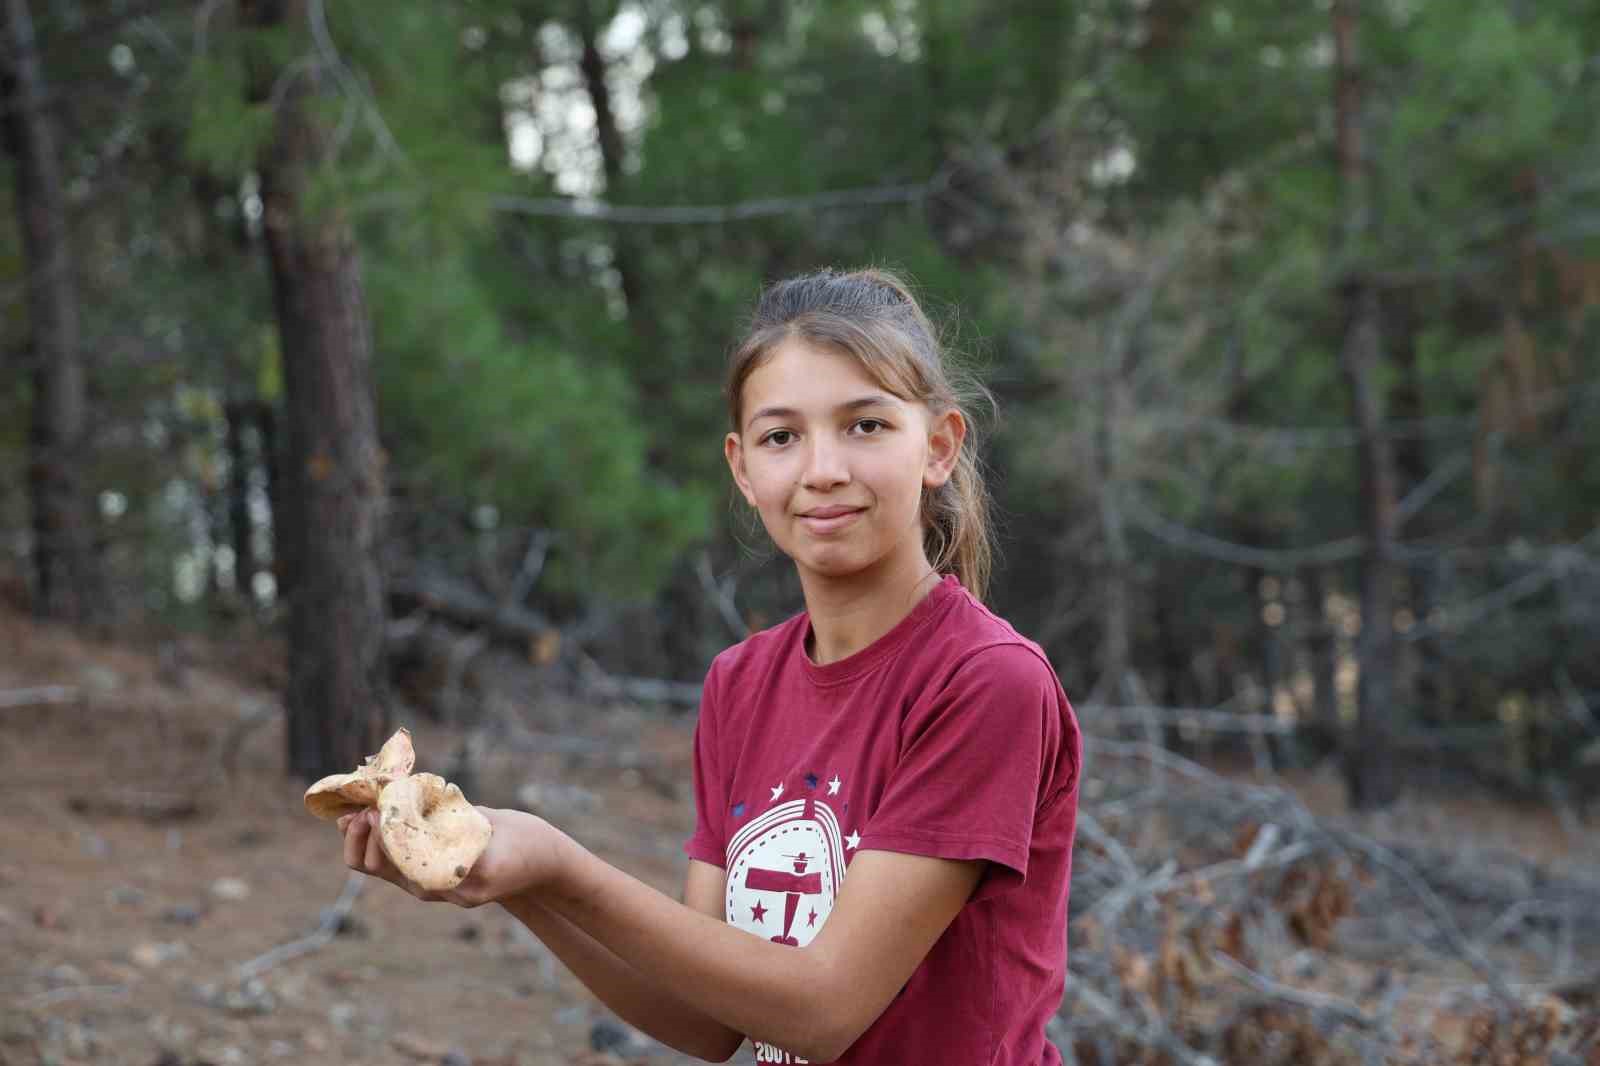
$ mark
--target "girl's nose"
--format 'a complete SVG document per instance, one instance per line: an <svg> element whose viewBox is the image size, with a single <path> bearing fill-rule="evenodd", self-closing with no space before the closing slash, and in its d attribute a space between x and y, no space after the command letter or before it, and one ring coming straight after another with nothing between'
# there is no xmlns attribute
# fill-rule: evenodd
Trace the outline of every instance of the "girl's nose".
<svg viewBox="0 0 1600 1066"><path fill-rule="evenodd" d="M834 442L819 436L812 440L802 481L804 487L816 491L835 487L848 482L850 478L842 449Z"/></svg>

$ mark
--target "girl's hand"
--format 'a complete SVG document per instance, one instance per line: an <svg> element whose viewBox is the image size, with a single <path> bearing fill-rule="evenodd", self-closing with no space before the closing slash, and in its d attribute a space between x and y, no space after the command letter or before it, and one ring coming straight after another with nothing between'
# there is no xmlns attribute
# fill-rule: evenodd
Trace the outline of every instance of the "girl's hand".
<svg viewBox="0 0 1600 1066"><path fill-rule="evenodd" d="M546 885L554 875L562 853L563 835L543 819L522 811L496 809L479 806L478 810L488 818L493 830L488 846L469 873L454 889L438 893L422 889L399 872L384 850L378 828L379 812L372 808L340 817L336 824L344 836L344 860L348 868L386 880L421 900L449 902L470 909Z"/></svg>

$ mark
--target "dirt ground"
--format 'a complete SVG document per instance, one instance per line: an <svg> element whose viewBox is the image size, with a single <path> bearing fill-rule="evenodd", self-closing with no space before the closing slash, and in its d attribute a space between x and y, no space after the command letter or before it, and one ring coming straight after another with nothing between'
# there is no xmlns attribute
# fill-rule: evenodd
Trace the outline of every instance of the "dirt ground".
<svg viewBox="0 0 1600 1066"><path fill-rule="evenodd" d="M282 775L283 724L269 714L246 733L233 727L277 699L274 655L260 646L184 640L179 657L85 640L0 608L0 693L54 684L77 690L71 702L0 707L0 1053L0 1064L187 1066L309 1061L539 1066L692 1062L620 1025L504 911L423 904L383 883L366 882L335 934L314 950L267 965L262 956L313 933L349 884L336 830L303 811L302 788ZM533 806L604 858L676 897L686 864L679 846L692 827L689 753L692 717L618 707L550 706L522 707L519 723L551 739L550 750L490 751L479 762L468 795L486 804ZM1435 840L1469 832L1474 841L1558 864L1595 845L1568 835L1553 816L1457 796L1411 798L1386 817ZM402 713L414 736L419 768L445 772L459 737L450 730ZM1288 782L1319 815L1340 809L1338 782L1326 771ZM229 735L245 737L235 758L222 758ZM257 976L241 981L239 968L254 961ZM1393 824L1362 827L1386 837Z"/></svg>
<svg viewBox="0 0 1600 1066"><path fill-rule="evenodd" d="M0 692L45 685L75 686L75 703L0 708L0 786L6 798L0 824L0 1064L122 1064L184 1066L325 1060L351 1065L401 1062L520 1066L690 1061L616 1023L548 953L499 908L462 909L418 902L391 886L368 880L338 935L241 983L239 966L312 933L347 886L338 832L304 812L301 787L282 775L283 725L275 718L248 733L231 774L223 775L217 745L240 716L275 699L275 692L215 667L190 667L179 678L157 655L91 642L0 612ZM692 718L612 708L578 717L568 708L551 716L565 735L577 721L604 756L490 754L479 770L474 798L497 805L515 804L519 786L541 782L540 807L595 852L676 898L686 863L679 846L693 825L687 782ZM420 769L442 769L456 738L447 730L411 719ZM231 650L192 642L186 658L227 664Z"/></svg>

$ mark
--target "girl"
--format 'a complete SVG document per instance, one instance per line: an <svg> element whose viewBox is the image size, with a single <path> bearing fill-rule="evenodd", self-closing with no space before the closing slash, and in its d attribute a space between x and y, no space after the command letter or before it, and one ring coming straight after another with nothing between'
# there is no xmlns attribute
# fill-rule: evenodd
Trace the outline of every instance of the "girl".
<svg viewBox="0 0 1600 1066"><path fill-rule="evenodd" d="M964 410L945 370L934 330L904 284L884 271L823 272L782 282L762 294L750 332L729 363L726 458L736 486L799 573L806 611L721 653L708 671L694 743L695 828L682 904L601 861L554 827L527 812L483 810L495 827L489 849L456 891L430 895L405 882L383 854L372 811L341 819L347 863L427 897L469 906L496 901L531 929L620 1017L669 1045L706 1060L725 1061L751 1038L758 1063L1059 1064L1044 1031L1064 992L1067 905L1080 769L1080 740L1072 710L1041 650L981 605L991 555L985 495Z"/></svg>

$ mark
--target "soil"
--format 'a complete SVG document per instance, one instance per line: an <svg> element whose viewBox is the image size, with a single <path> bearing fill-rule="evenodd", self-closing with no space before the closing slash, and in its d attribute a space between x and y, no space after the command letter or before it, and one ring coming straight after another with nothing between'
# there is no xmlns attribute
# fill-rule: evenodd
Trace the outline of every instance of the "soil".
<svg viewBox="0 0 1600 1066"><path fill-rule="evenodd" d="M0 708L0 776L7 799L0 838L0 1064L224 1065L322 1060L348 1064L411 1062L482 1066L690 1062L619 1023L503 910L422 903L391 886L368 878L337 935L315 950L278 963L246 983L238 979L240 965L313 932L347 886L340 835L303 809L303 785L284 776L281 715L249 731L226 774L219 745L242 716L277 701L277 692L250 675L271 675L271 651L184 641L177 657L93 642L0 609L0 692L52 684L77 688L73 702ZM630 709L560 707L542 714L563 735L586 735L601 756L490 754L478 765L472 799L515 806L519 787L537 781L550 817L601 857L677 898L686 864L680 845L692 828L689 760L692 718ZM455 731L401 715L419 751L417 769L440 772L457 742Z"/></svg>

